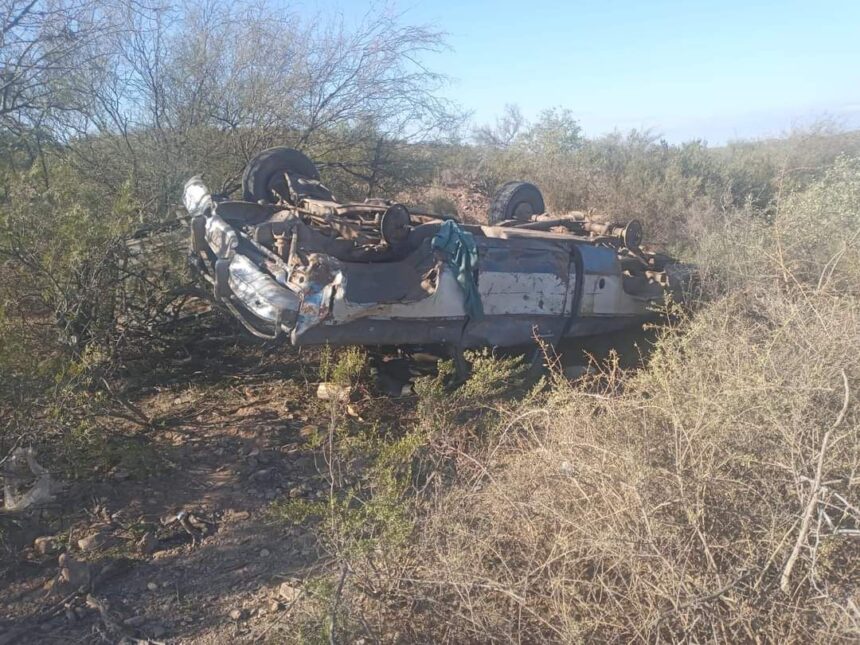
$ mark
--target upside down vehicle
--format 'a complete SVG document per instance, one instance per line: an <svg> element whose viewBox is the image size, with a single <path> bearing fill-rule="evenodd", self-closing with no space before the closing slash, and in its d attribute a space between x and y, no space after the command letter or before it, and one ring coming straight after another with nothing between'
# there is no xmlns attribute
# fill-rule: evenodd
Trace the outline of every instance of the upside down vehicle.
<svg viewBox="0 0 860 645"><path fill-rule="evenodd" d="M493 200L488 225L465 224L381 198L357 203L340 203L322 182L317 168L304 154L290 148L271 148L251 159L242 178L243 200L232 200L211 193L199 176L187 181L183 200L190 217L192 262L209 286L213 298L227 308L254 336L287 339L294 345L446 345L456 348L523 345L541 339L553 344L564 338L607 333L651 319L668 294L680 291L687 271L670 257L642 249L642 226L635 220L622 224L596 222L580 213L557 216L546 214L542 196L534 185L523 182L506 183Z"/></svg>

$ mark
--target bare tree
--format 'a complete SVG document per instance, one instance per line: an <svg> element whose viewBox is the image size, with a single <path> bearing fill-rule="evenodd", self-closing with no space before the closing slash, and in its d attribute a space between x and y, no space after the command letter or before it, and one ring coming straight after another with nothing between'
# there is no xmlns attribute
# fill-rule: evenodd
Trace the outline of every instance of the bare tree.
<svg viewBox="0 0 860 645"><path fill-rule="evenodd" d="M84 173L114 189L131 179L137 192L152 197L154 210L161 211L174 198L186 175L204 170L221 179L237 176L248 159L262 148L280 144L302 147L331 168L366 186L369 193L396 174L408 146L448 135L461 121L451 103L437 95L445 79L422 64L422 56L441 47L443 35L429 28L402 25L399 16L382 11L368 14L358 27L347 27L340 17L303 19L268 2L235 4L220 0L206 2L151 6L115 5L111 14L115 23L128 26L101 40L100 64L84 79L90 101L85 111L77 113L75 153Z"/></svg>
<svg viewBox="0 0 860 645"><path fill-rule="evenodd" d="M519 107L514 104L507 104L504 108L503 114L497 118L494 125L485 125L477 127L473 133L473 138L478 145L496 148L509 148L526 127L526 121Z"/></svg>
<svg viewBox="0 0 860 645"><path fill-rule="evenodd" d="M35 139L38 143L57 131L64 114L80 109L87 100L80 83L82 70L96 63L99 53L91 48L92 44L109 32L112 27L102 3L95 0L0 0L0 111L0 125L8 133L17 138Z"/></svg>
<svg viewBox="0 0 860 645"><path fill-rule="evenodd" d="M110 280L124 271L122 244L132 229L170 219L182 185L189 175L206 172L213 184L237 177L251 155L278 143L303 147L320 162L338 191L371 194L380 189L394 189L428 166L427 145L451 132L459 121L455 109L437 93L446 80L426 67L422 57L442 47L442 34L430 28L403 24L401 17L383 10L369 13L357 26L347 26L341 17L301 17L268 0L237 3L217 0L0 0L0 145L25 145L43 163L44 175L60 177L55 190L34 191L25 178L8 187L0 206L0 254L34 275L33 288L46 296L70 329L93 329L93 319L112 325L109 303L118 301ZM42 234L53 223L69 238L78 237L79 253L68 253L70 239ZM30 224L33 211L44 212L38 229ZM83 331L69 334L84 339Z"/></svg>
<svg viewBox="0 0 860 645"><path fill-rule="evenodd" d="M314 25L307 31L308 53L302 67L305 91L298 100L302 142L310 141L318 131L346 123L354 124L371 120L391 136L415 138L431 133L437 135L447 123L450 105L437 94L445 82L444 77L429 70L420 60L424 54L440 50L443 34L427 27L400 25L398 16L384 13L366 15L362 24L354 30L348 30L340 19L319 27Z"/></svg>

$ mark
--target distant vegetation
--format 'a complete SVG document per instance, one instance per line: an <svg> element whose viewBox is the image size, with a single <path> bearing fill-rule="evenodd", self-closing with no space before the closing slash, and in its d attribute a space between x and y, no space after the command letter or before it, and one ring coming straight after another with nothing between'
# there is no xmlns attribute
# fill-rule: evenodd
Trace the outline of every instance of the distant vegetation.
<svg viewBox="0 0 860 645"><path fill-rule="evenodd" d="M550 110L529 124L514 106L495 124L472 129L455 106L438 97L444 79L413 61L443 45L441 34L376 12L355 29L324 19L302 19L273 7L222 2L144 5L122 2L0 0L0 459L15 445L34 444L58 464L95 416L111 414L145 425L148 419L123 396L125 361L170 344L170 323L195 294L178 255L165 254L156 266L132 262L127 242L171 224L184 180L201 172L215 189L233 187L248 157L274 143L299 147L320 162L324 179L339 196L360 198L431 186L439 197L453 183L490 195L506 179L527 179L541 186L551 210L593 210L598 217L644 220L647 239L700 266L702 277L695 306L675 314L644 369L632 374L603 363L597 376L572 386L556 374L547 388L514 402L509 386L519 375L517 364L477 356L474 380L451 396L435 381L424 382L413 430L389 442L342 437L340 450L366 452L372 462L360 512L348 503L323 510L341 519L319 528L334 557L352 571L339 610L340 629L406 641L627 641L832 642L860 637L860 434L860 133L821 126L768 141L669 144L647 131L586 137L571 110ZM308 517L285 503L281 517Z"/></svg>

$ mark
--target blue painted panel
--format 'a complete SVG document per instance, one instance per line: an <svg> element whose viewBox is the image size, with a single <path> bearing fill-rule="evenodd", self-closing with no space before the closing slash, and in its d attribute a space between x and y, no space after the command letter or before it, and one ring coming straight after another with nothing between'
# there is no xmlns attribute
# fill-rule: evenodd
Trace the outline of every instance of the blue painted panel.
<svg viewBox="0 0 860 645"><path fill-rule="evenodd" d="M538 239L498 239L477 237L476 242L479 255L478 272L525 273L545 273L554 274L566 282L571 258L570 244Z"/></svg>
<svg viewBox="0 0 860 645"><path fill-rule="evenodd" d="M615 250L611 248L586 245L578 245L578 249L581 255L583 264L583 271L587 273L609 275L620 275L620 269L618 264Z"/></svg>

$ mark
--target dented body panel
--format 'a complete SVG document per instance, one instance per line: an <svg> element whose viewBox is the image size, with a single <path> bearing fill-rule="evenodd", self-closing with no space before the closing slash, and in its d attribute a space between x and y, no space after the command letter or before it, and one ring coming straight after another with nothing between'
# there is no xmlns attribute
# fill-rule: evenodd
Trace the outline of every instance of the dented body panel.
<svg viewBox="0 0 860 645"><path fill-rule="evenodd" d="M540 338L554 343L563 337L605 333L651 319L671 286L663 263L639 249L626 249L614 238L572 233L550 221L553 230L499 226L470 226L410 215L404 207L389 202L348 205L326 202L326 215L318 215L320 204L311 200L274 206L222 201L213 198L197 177L186 184L185 203L191 217L192 259L212 288L213 297L227 307L253 334L270 338L285 336L294 344L422 345L447 344L462 347L522 345ZM477 261L471 272L458 271L432 242L444 225L474 245ZM365 232L368 214L391 213L396 205L398 218L407 217L408 227L399 221L396 236L383 230L379 239ZM470 316L465 303L464 280L476 287L483 314ZM338 219L355 211L360 225ZM571 219L569 225L579 232L581 221Z"/></svg>

